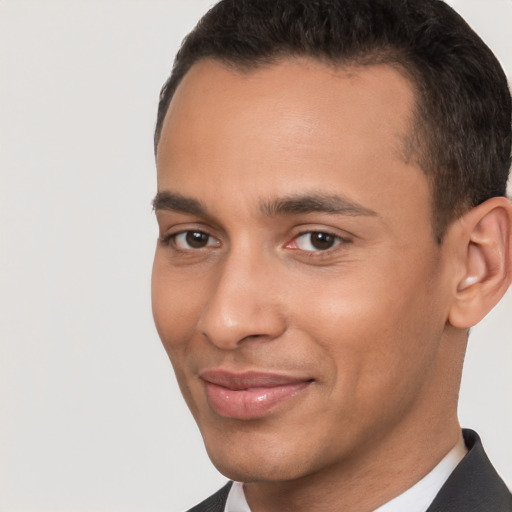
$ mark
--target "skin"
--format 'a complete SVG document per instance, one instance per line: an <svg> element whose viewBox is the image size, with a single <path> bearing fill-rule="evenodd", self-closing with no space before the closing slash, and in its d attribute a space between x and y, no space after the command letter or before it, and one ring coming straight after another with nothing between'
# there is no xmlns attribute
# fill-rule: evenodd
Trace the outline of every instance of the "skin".
<svg viewBox="0 0 512 512"><path fill-rule="evenodd" d="M229 478L246 482L245 492L252 511L293 510L333 511L337 502L353 512L371 511L405 490L429 472L461 438L455 410L468 328L462 319L456 328L450 322L458 284L465 271L460 243L466 223L449 230L442 245L437 244L432 230L430 190L425 175L412 159L404 157L402 143L411 126L416 98L408 80L387 65L338 69L307 59L289 59L244 73L207 59L194 65L176 91L165 120L157 155L158 193L155 206L161 238L156 247L152 287L153 311L157 329L175 370L180 388L200 429L211 460ZM308 379L310 386L258 419L239 419L222 416L209 404L201 371L219 367L233 372L268 371ZM291 198L335 196L344 199L340 210L278 208ZM312 244L311 231L334 235L332 247L318 249ZM186 232L205 233L198 247L187 243Z"/></svg>

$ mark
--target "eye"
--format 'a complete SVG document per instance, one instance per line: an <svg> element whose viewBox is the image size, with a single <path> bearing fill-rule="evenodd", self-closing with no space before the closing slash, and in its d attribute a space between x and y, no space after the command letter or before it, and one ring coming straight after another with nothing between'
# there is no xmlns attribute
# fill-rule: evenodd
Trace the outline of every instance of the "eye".
<svg viewBox="0 0 512 512"><path fill-rule="evenodd" d="M343 240L338 236L325 232L315 231L301 234L294 239L291 244L291 248L295 248L304 251L312 252L325 251L330 249L340 244Z"/></svg>
<svg viewBox="0 0 512 512"><path fill-rule="evenodd" d="M200 231L191 230L173 234L170 238L177 249L184 250L188 250L201 249L206 247L219 246L219 241L204 232Z"/></svg>

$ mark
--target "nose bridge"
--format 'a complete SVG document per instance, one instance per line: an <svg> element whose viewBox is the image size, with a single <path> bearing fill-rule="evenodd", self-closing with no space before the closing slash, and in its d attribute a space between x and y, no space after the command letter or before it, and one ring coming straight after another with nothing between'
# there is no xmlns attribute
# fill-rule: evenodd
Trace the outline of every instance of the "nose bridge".
<svg viewBox="0 0 512 512"><path fill-rule="evenodd" d="M212 343L223 349L229 349L236 348L241 341L250 338L272 339L278 336L284 330L284 323L276 297L272 293L272 273L270 264L261 251L255 252L248 247L232 250L227 255L221 266L211 295L207 301L199 321L198 328Z"/></svg>

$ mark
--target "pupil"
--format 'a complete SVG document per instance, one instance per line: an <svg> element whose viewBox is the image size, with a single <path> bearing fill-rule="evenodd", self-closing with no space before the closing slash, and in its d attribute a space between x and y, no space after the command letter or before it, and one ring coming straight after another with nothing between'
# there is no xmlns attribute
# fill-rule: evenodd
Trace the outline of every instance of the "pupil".
<svg viewBox="0 0 512 512"><path fill-rule="evenodd" d="M317 249L324 250L328 249L332 247L334 242L334 236L326 233L316 232L311 235L311 242L313 246Z"/></svg>
<svg viewBox="0 0 512 512"><path fill-rule="evenodd" d="M206 246L208 241L208 237L205 233L199 232L188 232L186 235L186 240L188 245L193 248L201 248Z"/></svg>

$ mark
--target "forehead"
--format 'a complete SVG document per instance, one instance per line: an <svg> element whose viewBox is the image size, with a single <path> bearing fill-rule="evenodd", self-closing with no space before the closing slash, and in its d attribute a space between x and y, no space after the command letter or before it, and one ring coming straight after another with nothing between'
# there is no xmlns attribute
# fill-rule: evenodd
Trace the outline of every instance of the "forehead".
<svg viewBox="0 0 512 512"><path fill-rule="evenodd" d="M378 131L385 136L390 149L403 150L403 139L409 134L415 103L414 92L411 84L403 75L388 65L376 65L361 67L328 65L309 58L289 58L270 65L244 71L207 59L198 62L188 72L175 92L164 121L163 132L169 137L169 129L179 128L182 145L188 137L191 143L203 134L202 143L207 144L212 126L217 130L227 127L249 130L253 136L266 132L269 137L290 136L309 138L308 142L325 143L335 143L331 136L339 141L348 130L360 130L367 134ZM311 135L320 134L320 128L323 136L315 141L311 140Z"/></svg>
<svg viewBox="0 0 512 512"><path fill-rule="evenodd" d="M237 121L246 121L243 126L254 134L266 123L265 129L274 128L268 135L274 137L277 133L300 135L301 128L307 138L314 133L314 128L329 125L330 131L323 134L341 137L347 129L360 129L367 133L371 125L391 136L386 140L399 150L402 138L408 134L415 105L413 86L404 75L387 65L351 66L340 66L325 63L309 58L287 58L270 65L261 66L244 71L209 59L201 60L191 68L178 87L170 104L163 126L164 130L180 121L187 121L180 128L181 132L194 138L211 128L205 121L213 121L220 129L224 119L232 126ZM347 126L347 120L357 118L357 122Z"/></svg>
<svg viewBox="0 0 512 512"><path fill-rule="evenodd" d="M383 191L388 191L386 203L393 201L396 193L428 201L425 178L421 170L406 158L405 141L410 133L415 104L413 87L403 75L388 65L357 67L337 67L306 58L295 58L243 72L211 60L203 60L193 66L177 89L166 116L157 153L158 183L159 190L173 189L184 195L193 196L205 188L205 181L214 180L217 187L225 185L237 193L246 192L245 200L260 199L272 190L278 195L302 194L306 188L339 192L359 203L367 202L369 209ZM396 191L388 190L391 183Z"/></svg>

